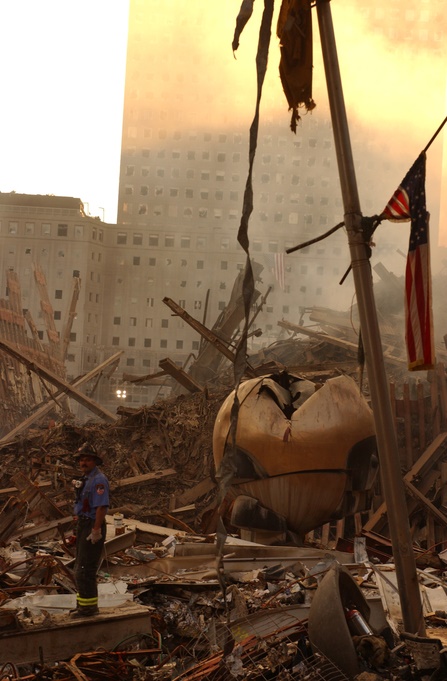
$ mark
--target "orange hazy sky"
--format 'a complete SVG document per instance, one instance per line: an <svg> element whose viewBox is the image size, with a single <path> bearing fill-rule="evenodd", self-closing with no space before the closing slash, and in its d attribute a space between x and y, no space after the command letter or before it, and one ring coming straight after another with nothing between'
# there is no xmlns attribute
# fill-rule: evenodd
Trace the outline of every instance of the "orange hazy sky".
<svg viewBox="0 0 447 681"><path fill-rule="evenodd" d="M74 4L59 0L15 0L0 3L0 49L3 92L3 104L0 114L0 191L10 191L78 196L87 204L91 213L112 222L116 219L128 11L128 0L78 0ZM402 176L446 114L447 57L433 48L435 41L429 41L425 50L416 50L396 28L393 43L385 39L376 26L367 22L353 0L332 0L331 5L348 116L382 134L389 152L402 159ZM235 60L231 51L231 39L241 0L228 0L218 3L207 0L184 0L184 14L174 23L177 31L190 31L188 15L200 9L203 21L209 29L197 49L205 56L210 93L224 86L238 97L223 115L246 117L247 132L253 112L255 82L254 55L263 1L256 2L253 16L241 38L241 44ZM288 115L277 72L279 53L278 40L272 35L264 112L284 117L285 128L288 124ZM328 110L316 18L314 24L314 96L318 106L313 116ZM421 26L429 35L446 34L447 20L441 13ZM165 22L172 7L172 0L158 0L158 12L150 18L154 25ZM424 5L423 0L401 0L402 13ZM194 107L194 87L184 93L184 111ZM444 134L437 142L439 152L447 138ZM441 231L447 246L447 227ZM427 173L431 172L428 156ZM441 91L443 106L439 106Z"/></svg>

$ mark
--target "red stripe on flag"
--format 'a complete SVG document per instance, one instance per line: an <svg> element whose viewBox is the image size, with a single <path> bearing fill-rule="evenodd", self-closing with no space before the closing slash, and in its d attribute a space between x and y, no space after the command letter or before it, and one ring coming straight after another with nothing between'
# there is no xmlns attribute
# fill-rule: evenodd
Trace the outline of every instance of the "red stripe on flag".
<svg viewBox="0 0 447 681"><path fill-rule="evenodd" d="M401 187L399 187L386 206L383 214L387 219L396 220L407 220L411 218L410 211L409 198L407 192Z"/></svg>
<svg viewBox="0 0 447 681"><path fill-rule="evenodd" d="M408 253L405 284L406 296L405 314L406 318L406 335L409 369L415 369L432 368L435 360L434 355L433 330L431 307L431 282L428 243Z"/></svg>
<svg viewBox="0 0 447 681"><path fill-rule="evenodd" d="M435 363L432 306L429 237L429 214L426 209L425 176L426 157L424 151L416 160L391 198L382 214L384 218L397 221L411 218L411 227L405 279L405 314L406 320L405 333L408 357L408 369L413 370L433 369Z"/></svg>

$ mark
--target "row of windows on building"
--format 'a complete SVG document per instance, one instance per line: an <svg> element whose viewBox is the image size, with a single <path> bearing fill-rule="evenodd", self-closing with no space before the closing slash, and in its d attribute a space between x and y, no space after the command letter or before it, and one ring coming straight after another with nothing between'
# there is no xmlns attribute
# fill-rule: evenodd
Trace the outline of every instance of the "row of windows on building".
<svg viewBox="0 0 447 681"><path fill-rule="evenodd" d="M178 339L173 342L173 347L178 350L184 350L186 343L182 340ZM120 337L116 336L112 336L112 346L123 347ZM159 339L159 346L162 350L168 348L168 339ZM131 337L127 339L127 347L136 347L136 337ZM145 338L143 342L143 348L151 348L153 347L151 338ZM199 341L192 341L190 346L192 350L199 350Z"/></svg>
<svg viewBox="0 0 447 681"><path fill-rule="evenodd" d="M223 209L215 209L212 211L205 208L201 208L196 211L186 206L181 214L177 205L170 205L166 207L162 205L149 206L148 204L142 204L134 205L126 201L122 203L122 211L124 215L129 216L133 215L144 216L152 216L158 218L162 217L177 218L182 214L183 218L190 219L194 217L205 218L211 217L220 221L225 215ZM240 210L230 209L227 214L228 220L237 220L240 216Z"/></svg>
<svg viewBox="0 0 447 681"><path fill-rule="evenodd" d="M170 205L158 204L152 205L139 203L135 205L125 200L122 204L122 212L124 216L146 216L160 219L161 218L175 219L182 217L189 220L196 218L203 220L207 220L211 219L221 221L225 219L234 222L236 227L241 218L241 211L239 208L226 210L219 208L210 209L204 206L196 208L188 207L179 208L178 204L168 204ZM301 214L296 211L285 213L278 211L272 213L261 211L253 214L252 222L258 220L262 222L274 222L278 224L282 224L297 225ZM303 220L305 224L318 224L323 225L328 224L330 216L327 214L319 214L316 216L310 213L303 215ZM205 223L200 227L204 227L209 223Z"/></svg>
<svg viewBox="0 0 447 681"><path fill-rule="evenodd" d="M200 180L204 182L213 181L218 183L228 181L239 183L241 178L239 173L228 172L224 170L218 170L212 173L208 170L204 169L197 171L191 168L182 169L177 167L169 168L160 166L156 167L143 166L139 170L142 177L166 178L179 179L184 177L188 180ZM259 181L263 184L267 184L274 182L283 184L287 181L290 185L295 186L300 184L301 179L299 175L293 174L286 180L285 174L281 172L266 172L256 173L255 171L254 178L255 183L259 177ZM328 157L321 159L321 163L317 165L317 157L313 156L306 159L306 166L309 167L321 166L327 169L331 167L332 163L332 159ZM124 175L126 177L137 177L137 172L138 168L134 165L126 165ZM296 168L301 167L301 159L296 159L291 163ZM143 185L143 189L148 192L149 188ZM189 198L193 198L192 194Z"/></svg>
<svg viewBox="0 0 447 681"><path fill-rule="evenodd" d="M184 194L185 198L194 198L194 189L186 189L182 191L175 187L167 189L161 186L156 186L151 188L147 185L141 185L139 189L139 194L143 196L149 196L156 197L167 196L170 198L177 198ZM224 200L224 198L229 198L230 201L239 201L240 196L239 192L233 191L226 193L223 191L219 190L212 193L207 189L203 189L195 193L202 200L206 200L210 199L220 201ZM134 194L135 187L131 185L126 185L124 192L126 196L133 196Z"/></svg>
<svg viewBox="0 0 447 681"><path fill-rule="evenodd" d="M190 130L189 131L173 130L171 135L165 130L162 129L158 131L158 139L166 139L169 137L175 140L179 140L183 138L187 138L191 141L197 143L201 139L207 143L216 141L220 144L231 143L238 145L247 137L239 133L235 133L231 135L225 133L213 134L207 132L200 136L196 131ZM147 109L145 114L144 108L141 112L141 116L146 116L150 117L152 113L152 109ZM280 146L287 146L287 140L285 137L281 137ZM146 137L152 138L152 130L146 127ZM150 149L142 149L143 155L149 157ZM132 138L132 135L129 135L129 130L135 130L136 126L129 126L127 130L128 132L128 137ZM132 153L132 149L128 149L125 153ZM269 136L264 138L264 142Z"/></svg>
<svg viewBox="0 0 447 681"><path fill-rule="evenodd" d="M44 222L40 223L30 222L19 223L18 221L9 221L7 225L6 233L10 235L18 235L22 233L26 236L40 235L47 238L51 236L63 237L67 237L72 235L76 238L82 238L86 237L103 242L104 238L104 229L90 228L87 236L87 228L83 225L75 225L72 229L67 223L61 223L55 224ZM2 222L0 222L0 231L2 228Z"/></svg>
<svg viewBox="0 0 447 681"><path fill-rule="evenodd" d="M146 245L150 248L157 248L159 247L188 249L192 247L199 249L205 248L210 245L206 236L198 236L167 234L161 236L158 234L149 234L146 239L142 232L135 232L131 234L124 232L117 232L116 241L117 245L126 245L131 244L137 246ZM266 240L254 239L250 241L250 249L257 252L269 252L271 253L280 252L282 244L279 240L270 239ZM229 250L233 248L240 252L241 247L235 238L225 237L221 237L217 240L212 240L220 250ZM293 241L284 241L284 250L295 245ZM333 252L337 256L340 252L339 248ZM319 254L325 253L323 249ZM156 264L154 261L150 264Z"/></svg>
<svg viewBox="0 0 447 681"><path fill-rule="evenodd" d="M187 139L197 145L202 141L207 144L214 142L221 144L233 144L237 146L243 142L248 144L248 134L236 133L232 134L222 133L214 134L207 132L200 134L196 131L192 130L187 131L175 130L170 135L168 130L163 128L155 129L129 125L127 129L127 138L131 140L140 135L147 139L155 139L159 140L168 139L178 140ZM305 139L298 136L293 141L293 148L298 149L305 147L314 148L319 146L330 148L333 142L328 136L322 139L311 137ZM290 139L280 135L265 134L259 139L258 146L290 148L291 144ZM133 155L140 151L143 157L149 158L151 151L148 147L139 150L135 147L128 147L124 153ZM148 119L154 114L152 109L143 110L139 108L139 115L144 119L145 114ZM169 152L165 149L158 149L154 156L160 158L167 158ZM196 150L190 150L186 154L196 154ZM171 150L170 154L181 153L177 150ZM240 153L236 153L236 157L240 157ZM202 153L209 153L204 150Z"/></svg>
<svg viewBox="0 0 447 681"><path fill-rule="evenodd" d="M158 340L160 349L168 349L168 342L172 349L181 350L185 350L188 342L178 339L170 343L168 339L162 339ZM119 336L112 336L112 346L121 347L124 345ZM91 344L96 345L97 339L96 335L90 336L88 333L85 338L86 344ZM143 339L143 347L148 349L153 347L153 339L149 337ZM127 347L137 347L137 342L136 337L127 337ZM71 332L69 338L70 342L77 342L77 332ZM199 341L191 341L191 350L199 350ZM168 328L169 324L169 319L161 319L161 328ZM137 317L131 317L129 320L129 326L136 326L137 322ZM145 325L148 328L153 326L153 318L146 318ZM290 310L289 306L282 306L282 314L289 314ZM114 325L121 325L121 317L114 317ZM44 331L38 330L38 336L40 340L44 340ZM67 357L68 361L75 361L75 355L72 354ZM135 360L128 357L128 365L134 365ZM273 313L273 306L267 306L267 312ZM299 288L302 293L306 292L306 286ZM321 295L322 289L316 289L317 295ZM266 325L266 330L271 330L273 325ZM143 366L150 366L150 364L145 365L143 359ZM223 300L221 305L225 306Z"/></svg>
<svg viewBox="0 0 447 681"><path fill-rule="evenodd" d="M147 261L140 256L132 256L132 266L147 265L154 268L157 264L157 259L152 257L148 258ZM181 259L180 262L175 262L169 258L162 259L158 258L158 264L167 267L178 265L182 267L187 267L190 263L185 259ZM240 270L244 267L243 263L238 263L234 264L227 261L220 261L220 270L229 270L229 264L235 267L236 270ZM198 269L204 269L204 261L196 261L195 268ZM123 278L117 278L117 283L123 283ZM120 260L118 264L122 265L126 264L124 260ZM100 281L99 275L97 275L97 281ZM213 269L215 266L213 262Z"/></svg>
<svg viewBox="0 0 447 681"><path fill-rule="evenodd" d="M213 153L208 150L204 150L200 152L193 150L183 152L177 149L168 151L164 149L160 149L151 153L151 149L143 149L141 155L144 158L152 158L158 160L167 160L171 159L175 161L181 160L194 161L198 160L205 161L217 161L217 163L230 163L238 164L243 160L248 159L248 154L242 154L239 152L219 152ZM258 161L263 165L271 166L272 164L283 165L287 161L291 161L293 165L299 166L302 158L293 156L291 157L284 154L263 153L258 156ZM311 138L306 141L308 148L315 148L320 146L324 149L328 149L332 146L330 140L325 139L319 146L317 138ZM132 156L136 155L136 149L126 151L126 156ZM126 166L130 172L125 171L127 175L132 174L133 165Z"/></svg>
<svg viewBox="0 0 447 681"><path fill-rule="evenodd" d="M219 163L231 161L238 164L241 160L242 156L240 152L231 153L221 152L214 154L209 151L198 152L195 150L190 150L182 153L180 150L173 150L169 152L163 149L152 154L153 158L160 159L186 160L191 161L200 159L204 161L208 161L215 160ZM150 149L145 149L142 155L145 158L151 158L151 154ZM278 155L273 158L282 159L277 163L284 163L285 157L284 155ZM263 163L272 162L272 158L270 154L270 161L264 160ZM128 152L127 150L127 155L133 155ZM267 156L261 158L267 159Z"/></svg>
<svg viewBox="0 0 447 681"><path fill-rule="evenodd" d="M321 264L311 268L306 264L302 264L297 268L297 272L302 275L308 275L311 271L316 275L323 276L328 268ZM222 271L228 271L230 267L234 265L236 271L241 271L245 268L243 263L230 263L227 261L220 261L219 268ZM89 302L99 302L99 294L92 291L89 294ZM101 278L99 273L90 272L90 279L100 284ZM54 293L54 299L58 300L63 298L63 289L56 289ZM205 260L197 260L195 264L197 270L205 269ZM146 307L153 307L155 300L152 296L146 299ZM188 285L188 280L183 280L179 279L178 283L181 288L186 288ZM336 247L332 249L334 256L341 256L341 247ZM141 265L141 258L138 256L133 256L133 265ZM148 266L155 266L157 262L157 258L148 258ZM227 286L227 282L221 281L219 285L219 290L226 290ZM181 267L188 267L188 261L183 258L179 263ZM194 309L201 309L202 302L197 300L194 303ZM115 282L119 285L124 283L124 277L117 277ZM194 281L195 288L200 288L204 282L201 281ZM165 259L163 266L172 266L172 260ZM325 248L318 248L318 256L323 256L325 252ZM339 274L339 268L337 267L332 269L332 274L336 276ZM285 272L292 272L292 266L290 265L285 267ZM180 300L179 304L185 308L185 300ZM72 276L79 276L79 272L75 269ZM285 286L284 292L289 293L289 286ZM149 278L147 283L155 283L153 279ZM54 319L60 319L60 316L56 317ZM120 296L118 301L122 302ZM8 288L5 293L8 295ZM308 251L308 248L302 250ZM214 263L212 268L215 269ZM114 319L121 319L117 317Z"/></svg>
<svg viewBox="0 0 447 681"><path fill-rule="evenodd" d="M70 343L71 342L76 342L77 338L77 333L75 332L71 332L69 336ZM40 340L44 340L45 336L45 332L42 330L38 330L37 333Z"/></svg>
<svg viewBox="0 0 447 681"><path fill-rule="evenodd" d="M195 190L187 188L183 190L173 187L166 189L160 186L156 186L151 189L145 185L140 187L139 193L144 196L149 195L153 198L157 198L165 196L170 199L179 197L184 195L185 198L198 198L202 201L221 201L228 200L231 202L239 202L242 196L239 192L235 191L226 192L218 190L210 192L206 189ZM295 192L286 196L282 193L277 193L272 196L264 192L259 195L259 203L273 203L281 205L285 203L296 204L303 203L309 205L317 205L326 206L330 204L331 200L329 196L315 196L308 194L302 196ZM133 196L135 187L128 185L124 188L126 197ZM341 206L341 200L338 196L332 202L337 206Z"/></svg>
<svg viewBox="0 0 447 681"><path fill-rule="evenodd" d="M164 260L158 259L158 264L164 267L179 266L183 268L191 267L191 263L186 259L181 259L178 263L169 258L165 258ZM236 271L242 271L244 268L244 262L234 263L224 260L220 260L218 267L221 271L231 271L232 267ZM133 256L132 263L135 266L146 265L154 268L157 264L157 259L152 257L148 258L146 263L140 256ZM180 279L176 281L181 288L185 288L189 285L194 285L195 288L200 288L204 282L199 280L193 282ZM90 290L88 297L89 302L94 302L99 303L100 297L99 293ZM99 284L101 281L101 273L90 271L90 281ZM313 273L319 275L323 275L326 269L324 265L320 265L312 268ZM296 270L301 274L307 274L311 271L308 265L303 264ZM197 260L194 267L199 270L205 269L205 260ZM63 289L56 289L54 293L54 299L58 300L63 298ZM115 279L117 285L122 285L125 281L125 277L120 276ZM341 247L334 247L333 254L337 257L341 255ZM227 289L227 282L221 281L218 287L222 290ZM318 248L317 253L321 258L325 252L325 248ZM147 298L147 306L153 306L154 302L154 298ZM149 277L146 281L147 284L155 284L155 278ZM292 265L285 266L285 272L292 272ZM79 270L73 270L73 277L79 277ZM336 275L339 273L339 269L336 268L331 272ZM26 298L29 294L27 289L22 292ZM216 263L211 263L213 270L216 270ZM124 265L126 261L122 260L118 263ZM62 273L58 272L58 277L62 278ZM6 295L8 296L8 288L6 288ZM310 249L306 248L301 251L307 251ZM276 252L272 245L272 252ZM121 296L118 302L122 302ZM287 287L284 291L288 292ZM256 251L256 247L252 250Z"/></svg>
<svg viewBox="0 0 447 681"><path fill-rule="evenodd" d="M34 249L30 247L26 247L24 250L24 255L32 255L37 252L38 249ZM66 254L65 249L57 249L54 254L59 258L64 258ZM17 249L13 246L8 246L8 255L17 256ZM40 255L44 257L48 256L51 251L47 248L40 248ZM102 255L99 251L98 253L92 253L91 258L93 260L96 258L99 263L102 259ZM74 252L74 258L79 260L83 255L79 252ZM74 276L80 276L79 275L72 275ZM10 269L14 269L12 266Z"/></svg>
<svg viewBox="0 0 447 681"><path fill-rule="evenodd" d="M154 328L154 321L160 322L159 323L160 328L169 328L172 324L172 320L165 318L154 320L154 318L144 318L144 328ZM126 322L129 327L138 327L138 318L135 316L126 317L126 321L122 316L115 316L113 319L113 326L121 326L122 322ZM202 301L197 299L194 303L194 309L202 309ZM289 305L284 305L282 308L282 314L288 314L290 310ZM184 309L186 306L186 300L179 299L178 305ZM267 306L265 311L273 313L274 309L273 306ZM256 311L256 306L254 306L254 311ZM175 320L177 325L179 320ZM225 304L223 300L221 304ZM182 321L182 328L184 326Z"/></svg>

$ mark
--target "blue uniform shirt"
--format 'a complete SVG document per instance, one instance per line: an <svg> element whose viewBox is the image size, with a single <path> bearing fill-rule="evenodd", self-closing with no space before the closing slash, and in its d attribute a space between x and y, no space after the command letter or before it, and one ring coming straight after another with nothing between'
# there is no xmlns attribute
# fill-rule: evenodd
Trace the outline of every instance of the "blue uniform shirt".
<svg viewBox="0 0 447 681"><path fill-rule="evenodd" d="M96 515L96 508L100 506L109 506L109 485L107 477L96 467L86 477L85 483L78 496L74 505L74 515L95 519Z"/></svg>

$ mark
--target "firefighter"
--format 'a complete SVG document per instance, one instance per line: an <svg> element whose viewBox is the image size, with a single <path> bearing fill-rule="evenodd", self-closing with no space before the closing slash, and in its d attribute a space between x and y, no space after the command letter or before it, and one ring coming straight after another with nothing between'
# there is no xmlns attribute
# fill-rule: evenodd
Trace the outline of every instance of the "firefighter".
<svg viewBox="0 0 447 681"><path fill-rule="evenodd" d="M98 593L96 576L100 561L106 533L106 525L105 518L109 503L109 483L107 477L98 468L103 462L92 445L85 443L78 450L75 458L83 475L80 480L74 481L76 492L76 498L74 506L74 518L77 522L75 574L77 589L76 609L70 613L72 617L86 617L98 615Z"/></svg>

